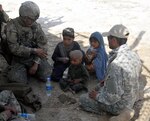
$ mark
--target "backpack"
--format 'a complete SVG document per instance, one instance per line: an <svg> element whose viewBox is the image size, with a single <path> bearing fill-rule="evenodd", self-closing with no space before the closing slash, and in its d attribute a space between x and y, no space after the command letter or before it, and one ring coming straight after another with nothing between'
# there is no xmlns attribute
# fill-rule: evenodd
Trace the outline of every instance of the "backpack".
<svg viewBox="0 0 150 121"><path fill-rule="evenodd" d="M41 110L42 104L38 96L35 94L34 93L32 89L32 88L25 84L19 83L8 83L6 84L0 85L0 91L5 90L11 90L14 94L19 102L23 103L23 104L32 108L33 109L35 110L33 111L38 111L40 108Z"/></svg>

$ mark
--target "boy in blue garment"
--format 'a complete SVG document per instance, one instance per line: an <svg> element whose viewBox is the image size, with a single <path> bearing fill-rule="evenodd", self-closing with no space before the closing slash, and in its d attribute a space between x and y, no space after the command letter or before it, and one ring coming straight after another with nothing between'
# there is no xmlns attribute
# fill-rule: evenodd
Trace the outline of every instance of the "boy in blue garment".
<svg viewBox="0 0 150 121"><path fill-rule="evenodd" d="M67 69L65 68L69 67L70 63L69 55L70 51L75 50L81 50L80 47L80 45L75 41L74 40L75 36L74 38L74 29L72 28L65 28L62 33L63 37L63 41L57 44L57 45L52 56L52 58L54 62L54 66L51 77L53 81L57 81L57 82L62 78L63 74L63 72Z"/></svg>
<svg viewBox="0 0 150 121"><path fill-rule="evenodd" d="M108 58L106 53L103 39L102 35L98 32L93 32L95 33L92 33L89 40L90 42L91 47L90 47L86 53L85 59L86 63L87 70L90 72L95 72L96 74L96 76L99 82L102 83L103 83L103 82L105 75L105 74L107 63Z"/></svg>

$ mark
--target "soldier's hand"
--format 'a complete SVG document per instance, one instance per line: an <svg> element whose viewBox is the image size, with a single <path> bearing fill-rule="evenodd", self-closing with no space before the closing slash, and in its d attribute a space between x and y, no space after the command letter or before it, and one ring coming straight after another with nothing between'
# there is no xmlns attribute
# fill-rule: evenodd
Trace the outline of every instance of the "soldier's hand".
<svg viewBox="0 0 150 121"><path fill-rule="evenodd" d="M96 100L96 95L97 97L98 92L94 90L93 90L89 93L89 97L95 100Z"/></svg>
<svg viewBox="0 0 150 121"><path fill-rule="evenodd" d="M7 115L7 119L5 120L7 120L12 117L12 112L10 110L7 110L3 112Z"/></svg>
<svg viewBox="0 0 150 121"><path fill-rule="evenodd" d="M34 63L32 67L29 69L29 73L30 75L34 75L36 72L38 68L38 64L36 63Z"/></svg>
<svg viewBox="0 0 150 121"><path fill-rule="evenodd" d="M12 114L17 114L17 110L13 107L9 106L6 106L4 107L7 112L7 110L11 111Z"/></svg>
<svg viewBox="0 0 150 121"><path fill-rule="evenodd" d="M35 51L35 52L38 56L42 58L46 58L47 56L47 51L46 53L43 49L37 48Z"/></svg>

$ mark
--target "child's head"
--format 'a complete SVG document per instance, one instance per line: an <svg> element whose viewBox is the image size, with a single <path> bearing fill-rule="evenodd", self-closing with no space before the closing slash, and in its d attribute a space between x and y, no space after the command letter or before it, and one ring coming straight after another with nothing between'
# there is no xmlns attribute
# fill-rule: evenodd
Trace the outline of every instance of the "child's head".
<svg viewBox="0 0 150 121"><path fill-rule="evenodd" d="M71 64L74 65L78 65L82 63L83 53L79 50L75 50L70 52L70 56Z"/></svg>
<svg viewBox="0 0 150 121"><path fill-rule="evenodd" d="M62 33L63 38L63 42L65 46L67 46L71 45L74 39L74 29L72 28L65 28Z"/></svg>
<svg viewBox="0 0 150 121"><path fill-rule="evenodd" d="M100 44L98 40L96 39L98 38L92 37L90 39L90 43L91 45L94 49L99 48Z"/></svg>

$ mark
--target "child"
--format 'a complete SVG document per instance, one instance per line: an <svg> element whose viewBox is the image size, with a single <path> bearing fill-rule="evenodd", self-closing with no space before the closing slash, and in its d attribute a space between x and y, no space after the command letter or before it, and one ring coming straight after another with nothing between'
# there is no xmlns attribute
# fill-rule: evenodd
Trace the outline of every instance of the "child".
<svg viewBox="0 0 150 121"><path fill-rule="evenodd" d="M89 74L88 72L82 63L83 54L82 51L78 50L73 50L75 51L71 51L70 54L70 59L71 65L69 67L68 71L68 75L67 79L61 79L60 82L60 86L62 90L67 91L69 89L73 92L77 93L78 92L82 90L86 90L87 92L87 88L83 85L85 85L85 81L86 83L89 79Z"/></svg>
<svg viewBox="0 0 150 121"><path fill-rule="evenodd" d="M106 66L108 58L106 53L104 44L102 35L98 32L93 32L95 33L92 33L89 40L90 42L91 47L90 47L86 53L85 59L86 65L87 70L90 72L96 72L96 76L99 82L100 80L100 83L104 83L103 82L105 76Z"/></svg>
<svg viewBox="0 0 150 121"><path fill-rule="evenodd" d="M63 41L57 44L57 45L52 56L52 58L54 62L54 66L51 77L53 81L59 81L62 77L63 73L68 66L69 68L70 63L69 59L69 55L70 51L75 50L80 50L80 47L78 43L74 41L74 29L72 28L65 28L62 33L63 37Z"/></svg>

